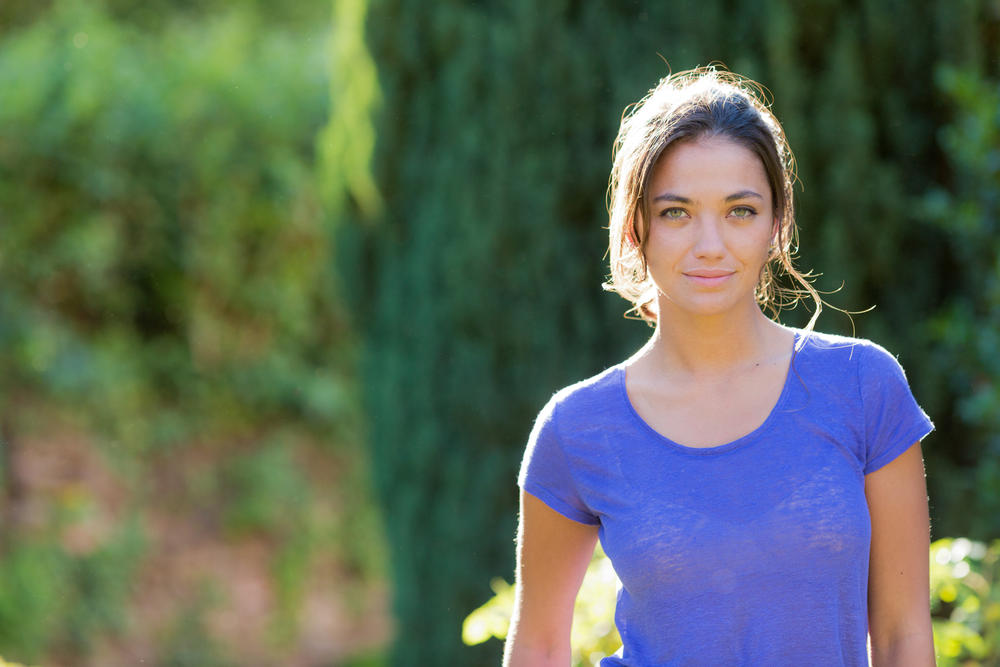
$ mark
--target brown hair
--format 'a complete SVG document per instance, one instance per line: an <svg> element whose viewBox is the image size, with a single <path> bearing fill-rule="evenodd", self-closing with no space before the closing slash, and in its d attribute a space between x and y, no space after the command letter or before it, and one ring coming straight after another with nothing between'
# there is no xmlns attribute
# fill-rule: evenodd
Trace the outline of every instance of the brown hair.
<svg viewBox="0 0 1000 667"><path fill-rule="evenodd" d="M646 193L657 161L669 147L678 142L716 136L728 138L745 147L761 158L771 189L773 210L778 221L776 241L765 265L755 295L758 303L776 316L784 308L810 296L817 307L807 327L811 328L824 303L806 275L801 273L793 266L793 253L798 242L793 203L795 163L781 126L766 104L763 88L750 79L709 66L666 76L643 99L625 109L614 146L613 163L608 192L610 276L603 288L616 292L633 304L626 317L632 313L651 324L656 322L656 289L648 275L645 252L650 216L649 203ZM788 288L777 285L774 278L781 273L788 274L801 288Z"/></svg>

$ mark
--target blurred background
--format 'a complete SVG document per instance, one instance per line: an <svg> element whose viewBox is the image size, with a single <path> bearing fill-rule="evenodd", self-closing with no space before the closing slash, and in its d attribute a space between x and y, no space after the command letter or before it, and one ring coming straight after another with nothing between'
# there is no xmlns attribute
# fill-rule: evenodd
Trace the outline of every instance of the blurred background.
<svg viewBox="0 0 1000 667"><path fill-rule="evenodd" d="M0 657L43 666L109 665L496 665L502 643L462 644L462 619L493 595L492 577L512 578L517 466L535 414L554 391L626 357L651 333L644 324L623 319L626 302L604 292L605 196L611 149L622 110L668 73L715 61L765 84L798 159L799 267L814 270L830 304L862 315L824 311L817 328L875 339L897 355L937 429L925 443L934 538L957 538L937 563L949 568L933 602L943 664L1000 665L1000 582L996 582L1000 515L1000 3L996 0L672 0L659 2L334 0L275 3L262 0L2 0L0 18ZM801 326L810 314L801 308L782 314L782 322Z"/></svg>

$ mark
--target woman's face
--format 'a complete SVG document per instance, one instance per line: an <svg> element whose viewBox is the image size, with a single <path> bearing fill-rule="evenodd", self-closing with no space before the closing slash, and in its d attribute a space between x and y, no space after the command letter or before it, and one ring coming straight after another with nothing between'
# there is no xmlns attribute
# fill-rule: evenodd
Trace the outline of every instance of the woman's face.
<svg viewBox="0 0 1000 667"><path fill-rule="evenodd" d="M669 317L671 313L701 316L725 315L756 306L754 293L776 229L770 185L760 158L748 149L728 138L717 136L681 142L668 149L656 164L648 188L650 221L645 254L649 274L658 291L658 304L661 317Z"/></svg>

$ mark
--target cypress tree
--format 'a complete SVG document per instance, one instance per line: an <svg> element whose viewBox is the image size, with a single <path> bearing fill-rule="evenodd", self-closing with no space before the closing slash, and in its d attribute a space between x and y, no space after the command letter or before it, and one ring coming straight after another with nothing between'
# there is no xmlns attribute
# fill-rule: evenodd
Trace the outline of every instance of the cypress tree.
<svg viewBox="0 0 1000 667"><path fill-rule="evenodd" d="M366 344L364 365L376 486L382 502L389 539L399 632L392 664L496 664L497 646L463 650L460 639L461 619L488 596L489 575L512 572L517 462L534 415L555 388L594 372L619 355L631 333L609 311L625 309L601 294L603 201L609 150L617 114L603 103L609 76L600 61L582 57L572 27L585 20L594 32L599 14L560 3L466 6L456 3L429 8L416 2L375 2L369 18L369 40L379 71L383 98L374 171L386 208L362 245L374 269L370 312L363 322Z"/></svg>

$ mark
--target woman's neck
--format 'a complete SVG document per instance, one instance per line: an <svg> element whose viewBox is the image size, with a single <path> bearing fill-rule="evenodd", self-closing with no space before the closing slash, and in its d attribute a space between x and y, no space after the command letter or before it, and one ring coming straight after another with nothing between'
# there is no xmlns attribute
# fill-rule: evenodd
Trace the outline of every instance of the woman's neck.
<svg viewBox="0 0 1000 667"><path fill-rule="evenodd" d="M636 356L656 369L658 374L681 375L707 378L725 376L751 365L767 364L786 356L790 350L790 331L767 318L754 303L753 308L739 314L730 313L716 317L697 317L671 314L658 320L655 332L649 341Z"/></svg>

